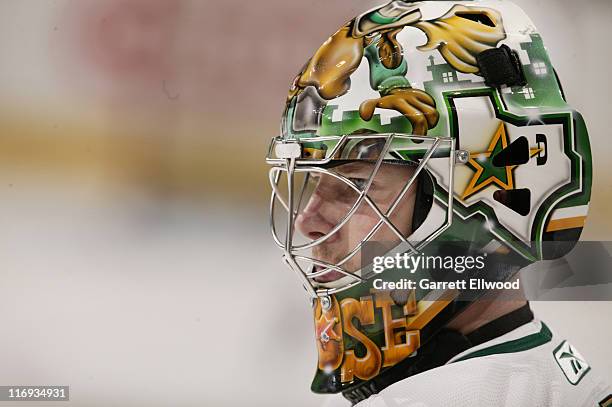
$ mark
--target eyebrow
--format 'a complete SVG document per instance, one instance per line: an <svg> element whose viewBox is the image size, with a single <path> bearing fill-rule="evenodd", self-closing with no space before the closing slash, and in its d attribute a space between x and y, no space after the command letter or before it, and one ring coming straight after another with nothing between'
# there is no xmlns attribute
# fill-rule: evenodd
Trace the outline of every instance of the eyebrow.
<svg viewBox="0 0 612 407"><path fill-rule="evenodd" d="M347 175L353 175L358 174L362 175L364 174L370 175L374 167L374 164L356 163L351 163L347 164L344 164L338 167L336 167L336 171L341 174L346 176Z"/></svg>

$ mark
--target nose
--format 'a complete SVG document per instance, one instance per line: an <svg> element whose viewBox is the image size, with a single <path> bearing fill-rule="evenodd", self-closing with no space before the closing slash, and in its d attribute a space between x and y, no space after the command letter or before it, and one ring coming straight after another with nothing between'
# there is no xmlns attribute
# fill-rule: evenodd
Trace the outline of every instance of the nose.
<svg viewBox="0 0 612 407"><path fill-rule="evenodd" d="M297 217L295 221L295 227L302 235L310 239L315 240L320 238L328 233L335 225L328 221L326 217L325 208L329 205L321 195L317 188L311 196L305 207Z"/></svg>

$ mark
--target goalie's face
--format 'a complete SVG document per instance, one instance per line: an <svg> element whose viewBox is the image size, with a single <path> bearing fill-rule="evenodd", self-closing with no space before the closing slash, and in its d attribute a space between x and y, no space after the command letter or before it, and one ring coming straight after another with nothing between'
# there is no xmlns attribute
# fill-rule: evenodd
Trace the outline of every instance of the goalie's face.
<svg viewBox="0 0 612 407"><path fill-rule="evenodd" d="M270 173L273 190L271 211L273 235L277 243L284 251L284 259L293 270L297 272L312 295L317 291L324 294L343 287L347 288L367 278L364 266L371 264L373 256L387 253L400 243L406 241L412 230L412 220L417 184L417 170L413 164L402 160L385 161L384 158L393 138L373 137L338 146L331 157L340 157L319 165L316 160L297 163L289 160L283 165L274 166ZM362 246L367 242L377 242L376 251L369 250L366 257ZM300 154L309 154L308 148L303 148Z"/></svg>
<svg viewBox="0 0 612 407"><path fill-rule="evenodd" d="M371 261L362 257L361 243L365 241L383 242L387 245L397 244L400 240L397 231L404 237L411 233L412 218L415 202L416 181L399 197L400 193L415 172L414 166L394 164L383 164L373 173L376 164L365 162L355 161L332 168L333 173L347 179L362 192L366 190L366 199L362 200L351 215L339 229L333 232L351 210L361 194L354 188L330 174L314 173L310 175L313 183L311 192L307 202L303 206L295 220L296 231L305 239L315 241L329 235L327 239L312 248L311 258L322 262L341 266L345 271L353 273L361 268L362 260ZM329 282L342 278L343 274L335 269L314 278L319 283ZM383 214L387 214L395 203L395 209L387 216L387 221L377 227L381 219L374 206ZM315 265L313 271L318 272L325 270L324 265ZM371 175L373 179L368 186Z"/></svg>

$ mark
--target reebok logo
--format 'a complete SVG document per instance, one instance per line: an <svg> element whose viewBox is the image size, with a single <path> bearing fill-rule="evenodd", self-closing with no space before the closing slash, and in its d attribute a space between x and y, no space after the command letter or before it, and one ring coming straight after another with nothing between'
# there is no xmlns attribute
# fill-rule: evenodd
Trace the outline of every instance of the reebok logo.
<svg viewBox="0 0 612 407"><path fill-rule="evenodd" d="M554 356L557 363L570 383L576 386L591 368L578 351L566 341L564 341L554 350Z"/></svg>

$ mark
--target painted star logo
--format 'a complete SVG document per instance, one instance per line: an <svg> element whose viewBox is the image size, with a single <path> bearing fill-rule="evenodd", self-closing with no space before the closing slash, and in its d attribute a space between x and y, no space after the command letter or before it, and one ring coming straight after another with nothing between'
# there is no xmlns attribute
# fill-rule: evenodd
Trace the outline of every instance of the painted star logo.
<svg viewBox="0 0 612 407"><path fill-rule="evenodd" d="M504 190L511 190L515 188L514 175L514 170L518 165L511 165L499 167L493 164L493 160L495 156L508 147L508 138L504 122L501 122L496 131L489 145L488 149L484 152L471 154L467 165L473 169L475 173L469 182L462 196L463 201L490 185L495 185ZM536 155L541 151L540 147L535 149L530 149L530 158Z"/></svg>
<svg viewBox="0 0 612 407"><path fill-rule="evenodd" d="M325 351L326 345L330 340L340 341L341 337L333 330L334 325L338 322L338 318L334 317L328 319L325 312L323 312L316 322L316 335L321 344L321 346Z"/></svg>

